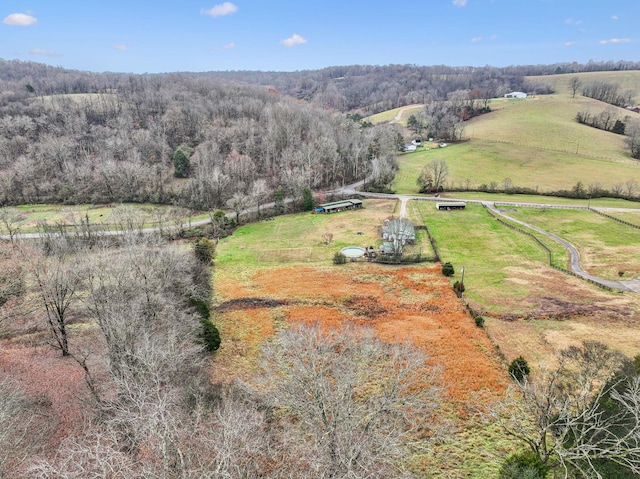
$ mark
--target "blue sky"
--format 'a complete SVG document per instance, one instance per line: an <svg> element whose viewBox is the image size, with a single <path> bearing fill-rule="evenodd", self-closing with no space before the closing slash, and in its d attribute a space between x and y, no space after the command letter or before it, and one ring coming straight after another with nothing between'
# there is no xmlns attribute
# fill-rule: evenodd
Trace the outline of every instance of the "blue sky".
<svg viewBox="0 0 640 479"><path fill-rule="evenodd" d="M640 0L366 0L235 0L228 2L217 0L148 1L144 0L1 0L0 5L0 58L33 61L80 70L144 73L187 71L248 70L290 71L356 64L383 65L389 64L497 66L616 60L640 61Z"/></svg>

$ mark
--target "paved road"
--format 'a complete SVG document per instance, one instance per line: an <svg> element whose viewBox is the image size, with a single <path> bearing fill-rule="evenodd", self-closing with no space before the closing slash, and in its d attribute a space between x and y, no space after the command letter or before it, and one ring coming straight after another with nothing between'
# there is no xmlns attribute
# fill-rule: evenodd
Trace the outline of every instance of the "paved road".
<svg viewBox="0 0 640 479"><path fill-rule="evenodd" d="M485 202L484 204L496 214L527 228L538 232L562 244L568 250L570 257L570 267L573 272L581 277L611 288L623 291L640 293L640 278L637 277L631 280L608 280L591 275L583 270L580 264L580 256L578 250L571 244L565 240L554 234L546 231L536 226L524 222L514 218L506 214L496 207L494 203Z"/></svg>

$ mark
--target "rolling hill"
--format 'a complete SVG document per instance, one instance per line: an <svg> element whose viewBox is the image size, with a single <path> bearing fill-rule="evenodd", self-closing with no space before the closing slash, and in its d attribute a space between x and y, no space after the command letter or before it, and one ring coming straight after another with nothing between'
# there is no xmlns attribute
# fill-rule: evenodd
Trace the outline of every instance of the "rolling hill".
<svg viewBox="0 0 640 479"><path fill-rule="evenodd" d="M613 109L614 115L622 121L630 119L640 120L640 114L579 95L573 98L568 86L568 79L577 75L584 83L597 79L601 81L618 82L623 90L628 87L640 85L640 72L597 72L591 73L530 77L530 81L546 82L554 87L558 93L540 96L531 96L524 100L494 99L490 104L492 112L472 119L466 123L464 137L469 140L436 150L437 144L426 143L426 149L400 157L400 170L393 186L398 193L416 193L415 181L421 168L433 158L446 160L450 169L448 189L478 189L484 185L489 189L502 190L506 179L513 187L524 187L543 193L570 190L580 181L585 187L599 185L608 190L633 179L640 182L640 162L631 158L625 146L625 137L578 123L575 119L578 111L589 111L596 114L607 109ZM418 109L404 110L403 121Z"/></svg>

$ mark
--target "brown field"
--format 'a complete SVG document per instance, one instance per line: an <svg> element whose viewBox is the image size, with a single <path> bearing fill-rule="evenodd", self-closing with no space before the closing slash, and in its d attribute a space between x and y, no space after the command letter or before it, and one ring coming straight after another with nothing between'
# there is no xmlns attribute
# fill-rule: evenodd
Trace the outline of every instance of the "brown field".
<svg viewBox="0 0 640 479"><path fill-rule="evenodd" d="M483 393L499 394L507 384L505 368L483 330L476 327L473 319L453 292L447 279L442 276L438 266L391 267L367 263L350 263L343 266L297 266L257 269L250 275L232 278L219 272L215 287L219 300L217 321L224 339L213 368L215 380L227 380L230 375L246 376L245 372L255 371L260 344L279 328L295 322L318 323L326 327L338 326L343 320L372 327L382 339L389 341L410 341L427 352L434 364L443 366L443 379L450 400L463 411Z"/></svg>

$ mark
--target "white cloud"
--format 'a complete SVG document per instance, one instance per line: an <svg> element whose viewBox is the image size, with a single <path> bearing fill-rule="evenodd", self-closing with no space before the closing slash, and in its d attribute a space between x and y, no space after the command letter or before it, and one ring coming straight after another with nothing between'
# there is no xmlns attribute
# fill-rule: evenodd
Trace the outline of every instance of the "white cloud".
<svg viewBox="0 0 640 479"><path fill-rule="evenodd" d="M452 0L453 5L457 6L458 7L462 7L466 6L467 2L467 0Z"/></svg>
<svg viewBox="0 0 640 479"><path fill-rule="evenodd" d="M499 37L495 34L492 35L488 38L491 40L495 40Z"/></svg>
<svg viewBox="0 0 640 479"><path fill-rule="evenodd" d="M619 18L619 16L617 15L612 15L611 18L613 20L618 20Z"/></svg>
<svg viewBox="0 0 640 479"><path fill-rule="evenodd" d="M280 41L281 44L287 47L291 47L299 44L303 44L307 43L307 40L301 36L297 34L293 34L291 37Z"/></svg>
<svg viewBox="0 0 640 479"><path fill-rule="evenodd" d="M572 46L576 44L576 42L574 41L567 41L566 43L565 41L565 46Z"/></svg>
<svg viewBox="0 0 640 479"><path fill-rule="evenodd" d="M479 42L483 40L483 37L481 36L477 36L479 37L475 37L471 39L471 42Z"/></svg>
<svg viewBox="0 0 640 479"><path fill-rule="evenodd" d="M3 23L7 25L18 26L28 26L33 25L37 23L37 19L31 15L20 13L14 13L9 15L3 19Z"/></svg>
<svg viewBox="0 0 640 479"><path fill-rule="evenodd" d="M116 50L121 51L125 51L129 49L129 45L125 44L114 44L113 47Z"/></svg>
<svg viewBox="0 0 640 479"><path fill-rule="evenodd" d="M213 17L219 17L233 14L238 11L238 7L230 2L225 2L215 6L210 9L202 9L201 14L207 15Z"/></svg>
<svg viewBox="0 0 640 479"><path fill-rule="evenodd" d="M236 47L234 46L236 46L234 42L231 42L222 46L223 49L231 49Z"/></svg>
<svg viewBox="0 0 640 479"><path fill-rule="evenodd" d="M583 23L583 21L581 20L576 20L570 17L565 20L565 23L568 24L579 25Z"/></svg>
<svg viewBox="0 0 640 479"><path fill-rule="evenodd" d="M58 56L57 52L51 50L43 49L32 49L28 52L33 55L39 55Z"/></svg>
<svg viewBox="0 0 640 479"><path fill-rule="evenodd" d="M621 39L617 38L613 38L613 39L606 40L602 40L598 43L605 45L603 44L612 44L627 43L631 42L631 40L627 38Z"/></svg>

